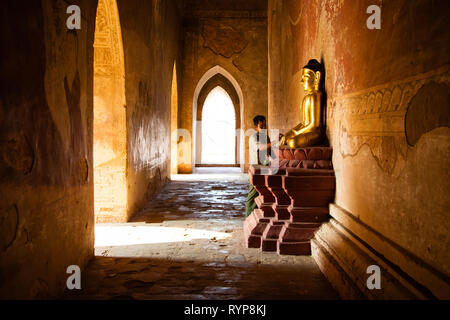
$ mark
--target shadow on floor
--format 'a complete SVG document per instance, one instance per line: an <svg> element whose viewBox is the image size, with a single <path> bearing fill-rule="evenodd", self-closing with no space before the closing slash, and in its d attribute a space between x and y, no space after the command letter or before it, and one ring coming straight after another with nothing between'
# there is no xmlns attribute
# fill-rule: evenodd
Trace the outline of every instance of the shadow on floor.
<svg viewBox="0 0 450 320"><path fill-rule="evenodd" d="M170 182L155 199L151 200L146 207L127 224L96 225L96 256L82 274L82 291L66 291L63 299L149 299L158 300L237 299L286 300L309 299L338 299L337 295L322 274L312 257L279 256L275 253L262 253L257 249L245 249L242 226L245 216L245 202L248 190L248 182L227 175L219 179L203 181L206 174L200 177L198 181L192 181L193 177L182 177L189 180Z"/></svg>
<svg viewBox="0 0 450 320"><path fill-rule="evenodd" d="M276 266L235 262L228 263L201 261L166 259L94 257L82 274L82 290L65 291L63 300L81 299L108 300L112 299L127 300L190 300L217 299L221 300L234 299L285 300L338 299L338 296L321 274L312 268L301 268L297 265L286 265Z"/></svg>

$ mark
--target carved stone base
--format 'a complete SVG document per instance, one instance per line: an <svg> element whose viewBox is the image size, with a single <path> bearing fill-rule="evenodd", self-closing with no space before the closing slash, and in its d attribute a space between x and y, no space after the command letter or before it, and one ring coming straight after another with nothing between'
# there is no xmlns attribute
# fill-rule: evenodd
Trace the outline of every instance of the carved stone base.
<svg viewBox="0 0 450 320"><path fill-rule="evenodd" d="M417 257L412 260L410 253L367 227L356 218L338 206L331 204L330 208L331 220L320 227L311 243L313 256L322 272L343 299L378 299L382 300L389 299L450 299L450 286L445 276L440 274ZM381 278L381 289L370 290L367 286L367 279L371 274L367 274L367 268L372 265L379 266Z"/></svg>

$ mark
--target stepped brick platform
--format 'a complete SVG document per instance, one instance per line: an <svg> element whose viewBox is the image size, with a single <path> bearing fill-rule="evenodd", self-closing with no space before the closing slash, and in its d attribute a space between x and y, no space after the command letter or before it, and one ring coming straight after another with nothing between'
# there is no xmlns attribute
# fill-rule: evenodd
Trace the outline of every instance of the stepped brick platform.
<svg viewBox="0 0 450 320"><path fill-rule="evenodd" d="M276 221L275 219L271 219L270 223L267 224L263 233L261 241L261 250L264 251L271 251L276 252L277 250L277 243L281 232L285 223L284 221Z"/></svg>
<svg viewBox="0 0 450 320"><path fill-rule="evenodd" d="M276 216L275 212L273 208L274 204L273 202L264 202L264 197L260 196L256 198L255 197L255 202L260 210L263 212L263 216L266 218L271 218Z"/></svg>
<svg viewBox="0 0 450 320"><path fill-rule="evenodd" d="M260 209L255 209L246 219L244 223L244 235L246 239L246 248L261 248L261 239L264 232L267 226L271 222L271 218L264 217L264 212Z"/></svg>
<svg viewBox="0 0 450 320"><path fill-rule="evenodd" d="M289 205L291 204L291 200L289 196L283 188L283 182L282 175L287 173L285 169L279 169L276 174L272 175L265 175L265 184L268 190L271 192L275 199L275 203L272 206L276 220L286 220L290 219L290 214L288 210Z"/></svg>
<svg viewBox="0 0 450 320"><path fill-rule="evenodd" d="M275 198L271 192L266 186L265 181L265 175L261 173L261 169L265 167L262 166L251 166L249 169L249 178L250 184L252 184L260 194L261 201L265 203L273 203L275 202Z"/></svg>
<svg viewBox="0 0 450 320"><path fill-rule="evenodd" d="M310 241L314 236L315 232L317 231L321 224L319 223L293 223L287 222L283 227L281 231L277 240L277 253L285 255L311 255L311 250Z"/></svg>
<svg viewBox="0 0 450 320"><path fill-rule="evenodd" d="M279 149L279 168L273 168L258 166L251 166L249 170L250 183L252 183L260 194L255 201L258 207L244 222L244 231L247 248L259 248L263 251L277 252L284 255L311 255L310 241L322 223L328 220L329 216L328 204L333 201L335 189L335 177L331 161L332 149L327 147L310 147L312 148L288 149Z"/></svg>

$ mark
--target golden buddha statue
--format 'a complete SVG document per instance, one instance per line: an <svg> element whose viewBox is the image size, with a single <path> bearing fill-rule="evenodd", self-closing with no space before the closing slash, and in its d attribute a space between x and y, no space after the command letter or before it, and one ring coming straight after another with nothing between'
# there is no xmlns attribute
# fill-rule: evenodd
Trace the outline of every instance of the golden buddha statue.
<svg viewBox="0 0 450 320"><path fill-rule="evenodd" d="M284 135L281 139L280 143L280 147L298 148L303 147L316 145L322 141L324 131L322 126L321 105L321 96L320 85L322 74L322 65L315 59L309 61L307 65L303 67L302 81L305 92L305 96L303 100L301 108L302 118L303 121Z"/></svg>

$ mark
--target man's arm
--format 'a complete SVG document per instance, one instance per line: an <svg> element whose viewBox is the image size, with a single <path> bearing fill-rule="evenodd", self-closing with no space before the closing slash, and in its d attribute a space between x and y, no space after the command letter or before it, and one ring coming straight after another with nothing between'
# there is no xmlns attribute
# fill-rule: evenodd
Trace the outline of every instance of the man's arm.
<svg viewBox="0 0 450 320"><path fill-rule="evenodd" d="M272 143L269 137L267 135L267 143L264 143L258 142L258 149L261 150L266 150L272 148ZM278 143L276 141L274 144L274 147L278 147ZM279 138L281 139L282 136L281 133Z"/></svg>

